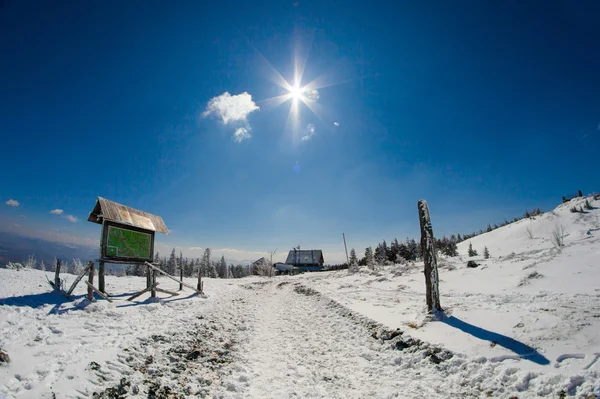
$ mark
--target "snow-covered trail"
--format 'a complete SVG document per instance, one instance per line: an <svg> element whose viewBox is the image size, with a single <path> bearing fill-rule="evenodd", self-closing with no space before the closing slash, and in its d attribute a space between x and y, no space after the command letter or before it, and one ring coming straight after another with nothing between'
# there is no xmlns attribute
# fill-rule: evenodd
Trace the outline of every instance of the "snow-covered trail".
<svg viewBox="0 0 600 399"><path fill-rule="evenodd" d="M372 337L378 326L296 283L249 284L246 298L250 330L246 341L241 343L234 355L235 362L230 366L230 374L216 391L215 396L221 398L395 398L447 397L448 392L440 390L440 374L436 372L430 360L415 353L403 355L399 351L391 349L390 344ZM425 362L426 368L418 367L420 362Z"/></svg>

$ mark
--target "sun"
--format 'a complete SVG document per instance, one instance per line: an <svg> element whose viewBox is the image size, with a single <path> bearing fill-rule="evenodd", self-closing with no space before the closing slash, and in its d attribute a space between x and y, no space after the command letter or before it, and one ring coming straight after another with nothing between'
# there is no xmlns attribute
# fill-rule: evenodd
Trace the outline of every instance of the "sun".
<svg viewBox="0 0 600 399"><path fill-rule="evenodd" d="M290 93L292 97L294 100L298 100L301 99L302 95L302 90L299 86L295 85L290 88Z"/></svg>

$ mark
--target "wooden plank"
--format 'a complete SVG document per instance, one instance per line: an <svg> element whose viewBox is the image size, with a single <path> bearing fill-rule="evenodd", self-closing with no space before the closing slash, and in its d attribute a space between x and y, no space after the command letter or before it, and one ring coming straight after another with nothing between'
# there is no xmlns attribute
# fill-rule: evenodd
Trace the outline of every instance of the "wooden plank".
<svg viewBox="0 0 600 399"><path fill-rule="evenodd" d="M107 300L107 301L112 303L112 301L103 293L94 287L90 282L86 281L85 282L88 286L90 288L99 295L103 298Z"/></svg>
<svg viewBox="0 0 600 399"><path fill-rule="evenodd" d="M192 286L181 281L156 267L148 262L145 262L145 264L154 270L179 283L186 287L191 289L195 291L200 294L204 294L203 293Z"/></svg>
<svg viewBox="0 0 600 399"><path fill-rule="evenodd" d="M131 301L140 296L146 292L150 291L150 289L152 288L148 287L129 298L126 300Z"/></svg>
<svg viewBox="0 0 600 399"><path fill-rule="evenodd" d="M84 269L78 276L71 286L69 290L66 294L67 298L70 297L71 294L77 285L81 280L87 273L90 267L89 263Z"/></svg>
<svg viewBox="0 0 600 399"><path fill-rule="evenodd" d="M171 291L165 290L166 289L155 288L156 291L168 294L175 296L178 296L179 294L179 293Z"/></svg>

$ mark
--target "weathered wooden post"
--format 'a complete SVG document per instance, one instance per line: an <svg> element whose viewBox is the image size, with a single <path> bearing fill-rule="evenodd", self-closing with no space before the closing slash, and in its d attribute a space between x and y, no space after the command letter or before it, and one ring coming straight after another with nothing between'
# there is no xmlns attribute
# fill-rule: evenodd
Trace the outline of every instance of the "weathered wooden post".
<svg viewBox="0 0 600 399"><path fill-rule="evenodd" d="M152 284L152 269L148 266L147 265L146 280L146 288L150 288Z"/></svg>
<svg viewBox="0 0 600 399"><path fill-rule="evenodd" d="M59 259L57 259L55 272L54 287L56 290L60 290L61 288L61 284L59 274L60 276L61 260Z"/></svg>
<svg viewBox="0 0 600 399"><path fill-rule="evenodd" d="M198 275L197 290L201 292L203 292L202 287L203 284L202 280L202 276L200 267L199 266Z"/></svg>
<svg viewBox="0 0 600 399"><path fill-rule="evenodd" d="M442 310L440 303L439 286L439 279L433 232L430 215L426 200L419 200L418 205L421 233L421 243L425 268L424 269L426 284L426 298L428 310L430 313Z"/></svg>
<svg viewBox="0 0 600 399"><path fill-rule="evenodd" d="M180 270L180 279L181 281L179 285L179 290L180 292L183 288L183 268L181 265Z"/></svg>
<svg viewBox="0 0 600 399"><path fill-rule="evenodd" d="M156 271L152 270L152 274L151 291L151 297L154 298L156 297Z"/></svg>
<svg viewBox="0 0 600 399"><path fill-rule="evenodd" d="M106 293L105 288L105 264L103 260L99 260L99 273L98 278L99 284L98 288L100 292L105 293Z"/></svg>
<svg viewBox="0 0 600 399"><path fill-rule="evenodd" d="M87 294L88 300L93 301L93 290L91 286L93 286L94 274L94 263L90 261L88 264L89 269L89 273L88 282L89 282L88 287L88 292Z"/></svg>

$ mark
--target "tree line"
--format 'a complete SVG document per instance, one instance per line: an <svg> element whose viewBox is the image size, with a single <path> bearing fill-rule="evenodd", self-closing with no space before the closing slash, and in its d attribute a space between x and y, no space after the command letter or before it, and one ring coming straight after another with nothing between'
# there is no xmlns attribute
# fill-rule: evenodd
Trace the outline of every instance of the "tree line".
<svg viewBox="0 0 600 399"><path fill-rule="evenodd" d="M210 248L206 248L202 258L192 258L184 257L180 250L178 257L174 247L169 256L161 257L158 251L155 253L153 264L170 275L177 276L182 272L184 277L198 277L199 273L202 277L219 278L242 278L251 275L253 271L251 265L229 264L228 265L223 255L219 260L212 260L211 257L212 252ZM142 264L134 264L127 267L126 274L137 276L145 276L147 267Z"/></svg>
<svg viewBox="0 0 600 399"><path fill-rule="evenodd" d="M386 239L376 245L374 252L371 246L365 248L364 256L359 259L354 248L351 249L349 259L349 268L361 266L367 266L371 268L375 265L387 265L399 263L404 263L408 261L416 261L422 259L422 254L421 245L413 238L407 238L405 241L401 242L394 238L388 246ZM523 216L514 218L510 221L506 219L500 223L488 224L487 228L467 234L453 234L448 237L434 238L436 251L444 255L450 257L458 256L457 244L464 241L484 233L492 231L496 229L526 218L533 218L544 213L538 208L531 211L526 210ZM478 253L469 246L469 256L476 256ZM486 246L484 250L484 256L489 259L489 252Z"/></svg>

